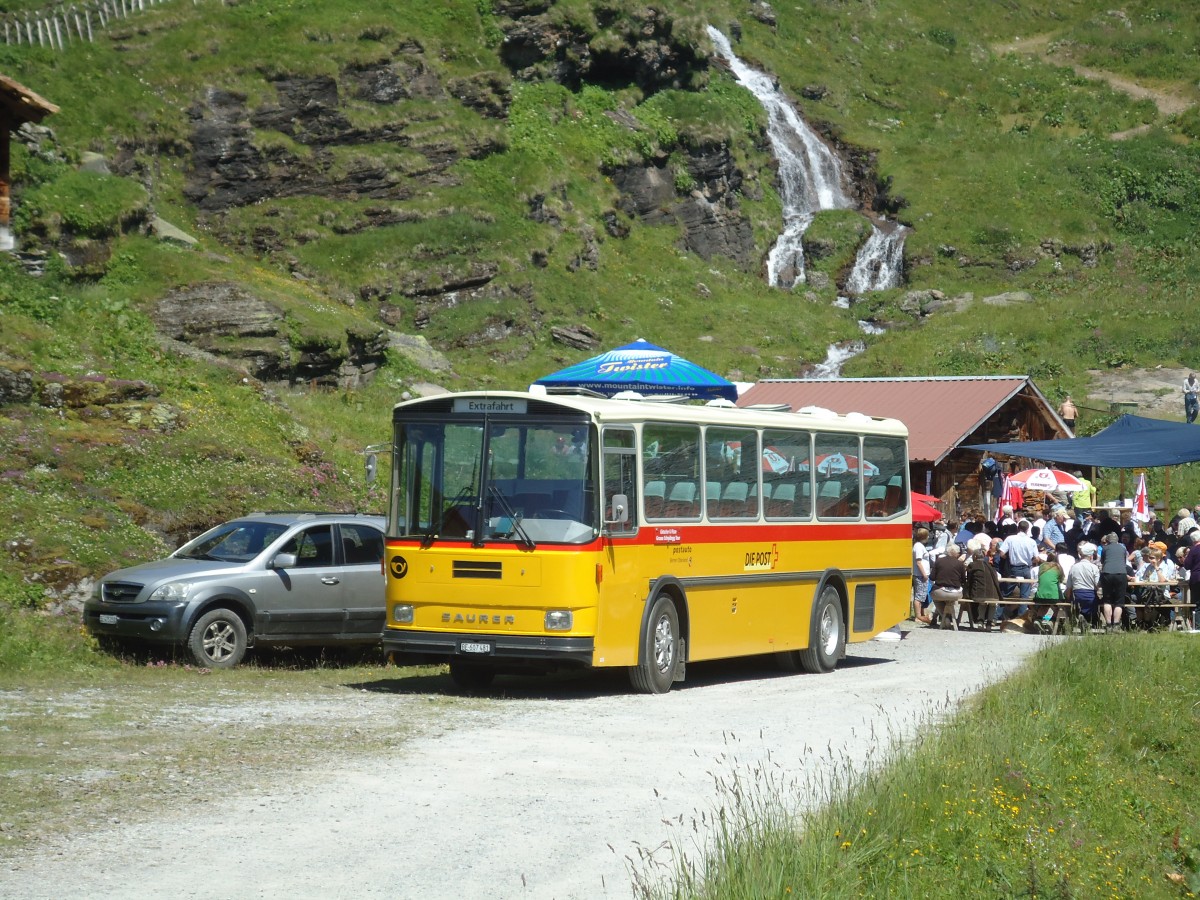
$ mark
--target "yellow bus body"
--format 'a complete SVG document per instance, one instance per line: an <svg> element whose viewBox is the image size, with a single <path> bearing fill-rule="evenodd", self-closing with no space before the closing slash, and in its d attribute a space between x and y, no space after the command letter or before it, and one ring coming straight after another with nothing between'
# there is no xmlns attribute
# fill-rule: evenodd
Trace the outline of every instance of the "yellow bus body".
<svg viewBox="0 0 1200 900"><path fill-rule="evenodd" d="M550 668L565 665L636 667L643 659L647 606L657 595L670 597L678 612L683 662L807 650L815 638L813 613L822 594L835 590L847 644L867 640L905 619L910 609L912 526L906 495L903 508L878 521L857 515L848 520L769 521L762 505L756 517L736 520L667 521L636 506L621 534L598 528L594 539L576 544L473 543L469 541L389 536L387 543L387 620L383 642L387 650L430 653L453 660L475 645L489 654L479 661L503 669L519 661ZM908 433L899 422L825 415L802 417L723 411L721 422L797 425L810 430L842 429L845 434L887 435L902 442ZM676 418L693 423L709 421L692 408L669 410L647 404L578 400L572 402L607 425ZM570 611L570 629L549 632L547 611Z"/></svg>

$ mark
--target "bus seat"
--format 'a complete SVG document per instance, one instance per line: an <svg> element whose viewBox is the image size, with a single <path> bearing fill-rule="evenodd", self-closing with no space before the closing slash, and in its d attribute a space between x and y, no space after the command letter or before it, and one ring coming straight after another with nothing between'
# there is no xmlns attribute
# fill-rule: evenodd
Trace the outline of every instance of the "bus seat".
<svg viewBox="0 0 1200 900"><path fill-rule="evenodd" d="M819 484L817 511L818 516L837 516L836 508L843 497L842 486L838 481L827 481Z"/></svg>
<svg viewBox="0 0 1200 900"><path fill-rule="evenodd" d="M647 481L644 493L644 504L646 518L660 518L664 513L666 498L666 483L662 480Z"/></svg>
<svg viewBox="0 0 1200 900"><path fill-rule="evenodd" d="M903 495L904 489L903 476L895 476L889 480L885 493L884 500L885 505L890 509L896 510L907 508L908 505Z"/></svg>
<svg viewBox="0 0 1200 900"><path fill-rule="evenodd" d="M678 482L672 486L665 510L665 516L675 518L692 518L695 514L696 485L691 482Z"/></svg>
<svg viewBox="0 0 1200 900"><path fill-rule="evenodd" d="M796 487L795 483L783 483L774 487L771 497L767 505L767 516L772 517L790 517L793 513L793 504L795 499Z"/></svg>
<svg viewBox="0 0 1200 900"><path fill-rule="evenodd" d="M746 515L752 517L757 517L759 513L759 502L758 497L759 485L756 483L750 485L748 497L746 504ZM769 482L765 482L762 486L762 496L764 503L764 511L767 509L766 504L771 498L774 485Z"/></svg>
<svg viewBox="0 0 1200 900"><path fill-rule="evenodd" d="M744 517L746 513L746 507L749 485L744 482L732 482L723 489L720 502L719 513L720 517Z"/></svg>
<svg viewBox="0 0 1200 900"><path fill-rule="evenodd" d="M704 498L706 514L710 517L714 517L718 515L720 510L720 501L722 490L722 486L720 482L708 481L705 486L705 493Z"/></svg>

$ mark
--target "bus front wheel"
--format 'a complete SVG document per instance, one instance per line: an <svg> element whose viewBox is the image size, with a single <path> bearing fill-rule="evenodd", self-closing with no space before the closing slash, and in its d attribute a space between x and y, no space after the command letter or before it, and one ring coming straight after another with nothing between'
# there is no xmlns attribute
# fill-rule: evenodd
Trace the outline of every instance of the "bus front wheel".
<svg viewBox="0 0 1200 900"><path fill-rule="evenodd" d="M632 686L641 693L663 694L669 691L673 683L680 651L680 638L678 613L672 601L667 596L660 596L655 600L642 635L638 665L630 668L629 673Z"/></svg>
<svg viewBox="0 0 1200 900"><path fill-rule="evenodd" d="M846 641L845 625L842 618L840 596L836 588L830 585L824 588L814 604L810 629L809 646L797 654L799 665L806 672L816 674L832 671L844 653Z"/></svg>

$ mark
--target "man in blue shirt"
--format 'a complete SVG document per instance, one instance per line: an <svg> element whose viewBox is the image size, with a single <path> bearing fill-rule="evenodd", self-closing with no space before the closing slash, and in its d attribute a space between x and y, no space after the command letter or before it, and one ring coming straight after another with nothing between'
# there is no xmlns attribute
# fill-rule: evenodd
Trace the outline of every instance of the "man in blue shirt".
<svg viewBox="0 0 1200 900"><path fill-rule="evenodd" d="M1020 586L1020 599L1027 602L1033 595L1032 569L1037 560L1038 546L1030 535L1031 522L1023 518L1018 524L1018 530L1004 539L999 548L999 552L1008 562L1012 577L1024 579ZM1025 612L1027 606L1024 602L1016 608L1010 606L996 612L998 617L1010 618L1009 612L1019 617Z"/></svg>
<svg viewBox="0 0 1200 900"><path fill-rule="evenodd" d="M1066 528L1065 524L1066 516L1065 508L1061 505L1054 505L1051 519L1045 524L1041 536L1041 543L1044 548L1053 551L1058 544L1066 542Z"/></svg>

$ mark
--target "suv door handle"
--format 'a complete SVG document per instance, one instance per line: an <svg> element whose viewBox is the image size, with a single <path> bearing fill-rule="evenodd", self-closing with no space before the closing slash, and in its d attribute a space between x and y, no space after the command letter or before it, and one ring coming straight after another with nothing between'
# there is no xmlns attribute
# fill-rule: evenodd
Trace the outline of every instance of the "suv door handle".
<svg viewBox="0 0 1200 900"><path fill-rule="evenodd" d="M340 583L339 578L332 576L326 576L321 578L321 582L326 585L336 585Z"/></svg>

